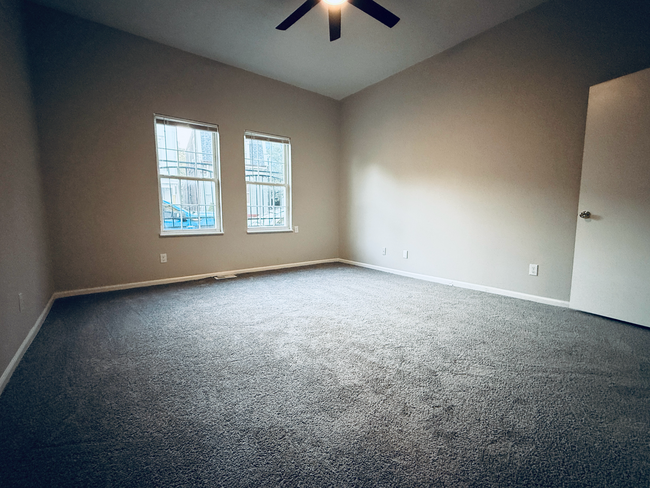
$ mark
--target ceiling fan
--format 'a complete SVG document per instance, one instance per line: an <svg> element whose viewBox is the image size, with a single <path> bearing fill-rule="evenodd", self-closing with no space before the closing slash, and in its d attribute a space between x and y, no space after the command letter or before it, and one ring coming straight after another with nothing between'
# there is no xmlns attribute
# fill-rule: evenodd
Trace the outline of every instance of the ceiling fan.
<svg viewBox="0 0 650 488"><path fill-rule="evenodd" d="M340 38L341 34L341 5L346 1L387 26L391 28L401 19L377 3L373 0L324 0L328 5L330 42ZM290 15L280 24L275 28L279 30L286 30L301 18L322 0L306 0L303 4Z"/></svg>

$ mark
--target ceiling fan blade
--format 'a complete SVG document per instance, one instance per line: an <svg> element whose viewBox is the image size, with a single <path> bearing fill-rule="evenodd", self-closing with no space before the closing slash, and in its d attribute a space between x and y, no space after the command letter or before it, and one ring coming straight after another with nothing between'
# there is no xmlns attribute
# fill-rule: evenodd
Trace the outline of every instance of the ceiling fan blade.
<svg viewBox="0 0 650 488"><path fill-rule="evenodd" d="M329 14L329 23L330 41L338 40L341 36L341 9L339 4L335 6L330 6L328 10Z"/></svg>
<svg viewBox="0 0 650 488"><path fill-rule="evenodd" d="M391 28L401 19L377 3L373 0L348 0L348 2L390 28Z"/></svg>
<svg viewBox="0 0 650 488"><path fill-rule="evenodd" d="M275 29L282 30L286 30L290 27L320 2L320 0L307 0L291 14L280 24Z"/></svg>

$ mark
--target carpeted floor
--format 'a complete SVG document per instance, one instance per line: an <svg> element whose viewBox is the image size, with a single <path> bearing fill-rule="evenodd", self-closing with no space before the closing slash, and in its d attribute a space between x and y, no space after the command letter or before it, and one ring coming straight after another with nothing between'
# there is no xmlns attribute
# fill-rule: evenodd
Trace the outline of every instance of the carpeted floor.
<svg viewBox="0 0 650 488"><path fill-rule="evenodd" d="M12 486L399 486L603 486L650 487L650 330L570 310L409 279L346 265L327 265L283 271L57 300L48 318L0 398L0 486Z"/></svg>

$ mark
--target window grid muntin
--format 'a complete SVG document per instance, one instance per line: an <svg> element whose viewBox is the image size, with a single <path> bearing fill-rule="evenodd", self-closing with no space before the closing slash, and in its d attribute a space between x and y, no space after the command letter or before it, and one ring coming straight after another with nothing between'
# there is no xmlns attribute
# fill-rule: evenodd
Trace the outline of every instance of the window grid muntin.
<svg viewBox="0 0 650 488"><path fill-rule="evenodd" d="M218 126L210 124L198 123L161 115L154 115L154 126L156 137L156 146L159 196L160 226L162 235L222 233L221 199L219 169L219 139ZM183 149L179 149L178 128L184 131L192 130L191 138L195 148L200 150L188 151L189 144ZM178 191L178 202L165 201L165 190L172 192L171 180L175 180ZM188 159L179 157L175 160L168 157L170 151L193 155ZM203 156L201 164L197 160L197 155L211 155L210 164ZM189 187L192 181L195 188L194 202L190 200L192 192ZM168 128L174 128L175 138L172 145ZM206 204L206 183L209 188L210 202ZM162 147L160 143L161 129L164 143ZM209 142L204 139L203 134L209 134ZM165 179L168 186L162 186ZM176 171L169 171L173 166ZM193 171L194 175L186 174ZM163 152L165 157L161 159ZM211 166L211 170L205 167Z"/></svg>
<svg viewBox="0 0 650 488"><path fill-rule="evenodd" d="M291 144L289 138L246 131L244 139L245 179L247 186L247 227L249 231L278 230L291 230L291 201L290 182L291 160ZM260 157L259 151L254 151L254 144L261 143L274 144L280 147L271 148L271 154L267 151L263 151ZM276 204L276 198L271 202L264 202L266 192L267 198L271 188L275 188L272 194L277 195L278 189L282 189L283 198ZM263 165L269 167L268 175L262 175L260 169ZM282 158L277 158L280 148L282 152ZM278 165L283 166L278 172ZM266 149L270 149L267 144Z"/></svg>

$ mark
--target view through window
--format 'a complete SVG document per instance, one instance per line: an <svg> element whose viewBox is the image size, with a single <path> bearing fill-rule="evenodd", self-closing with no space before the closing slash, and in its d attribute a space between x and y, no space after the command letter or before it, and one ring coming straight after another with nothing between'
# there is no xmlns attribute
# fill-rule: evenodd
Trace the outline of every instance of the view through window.
<svg viewBox="0 0 650 488"><path fill-rule="evenodd" d="M290 173L291 167L290 142L289 138L245 131L245 175L247 187L247 225L249 232L291 230L291 206Z"/></svg>
<svg viewBox="0 0 650 488"><path fill-rule="evenodd" d="M218 126L160 116L156 116L155 121L160 199L161 225L161 234L210 233L221 233L221 220L219 170L219 141Z"/></svg>

